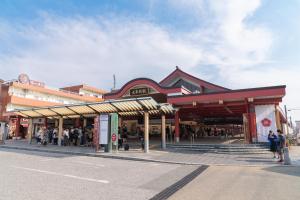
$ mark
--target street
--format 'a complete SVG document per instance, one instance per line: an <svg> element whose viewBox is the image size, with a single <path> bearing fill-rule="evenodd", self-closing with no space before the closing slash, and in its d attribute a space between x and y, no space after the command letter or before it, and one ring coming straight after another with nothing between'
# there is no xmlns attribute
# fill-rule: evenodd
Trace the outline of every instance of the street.
<svg viewBox="0 0 300 200"><path fill-rule="evenodd" d="M0 152L0 190L0 200L38 200L43 199L48 200L75 199L150 199L157 196L162 197L161 193L171 186L174 193L166 197L175 200L187 199L224 200L241 199L245 200L292 199L300 199L300 166L263 166L229 165L219 166L213 165L204 167L194 180L190 178L184 186L180 181L199 169L199 165L190 165L168 164L156 162L146 162L117 159L82 156L75 156L63 154L6 149L1 149ZM178 191L173 190L177 187Z"/></svg>
<svg viewBox="0 0 300 200"><path fill-rule="evenodd" d="M210 166L208 169L178 192L169 199L174 200L188 199L195 200L201 199L208 200L271 200L269 199L278 200L295 200L300 199L300 166L286 167L279 166L267 167L224 166Z"/></svg>
<svg viewBox="0 0 300 200"><path fill-rule="evenodd" d="M189 166L142 162L79 156L72 156L60 154L31 152L12 150L1 150L0 153L0 189L0 200L34 200L47 199L51 200L74 199L148 199L154 196L161 191L179 180L197 168L196 166Z"/></svg>

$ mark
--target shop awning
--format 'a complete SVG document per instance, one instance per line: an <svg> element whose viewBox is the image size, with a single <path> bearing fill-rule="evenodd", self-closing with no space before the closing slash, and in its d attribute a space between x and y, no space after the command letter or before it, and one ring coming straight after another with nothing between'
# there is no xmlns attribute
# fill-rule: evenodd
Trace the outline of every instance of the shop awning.
<svg viewBox="0 0 300 200"><path fill-rule="evenodd" d="M152 97L147 97L143 98L126 99L118 100L110 100L102 102L88 103L73 105L67 105L37 108L22 110L18 110L10 111L16 114L28 118L43 118L41 117L54 118L60 117L69 118L75 118L92 116L105 113L117 113L122 116L140 115L147 111L150 115L167 114L172 114L174 109L171 104L160 104L155 101Z"/></svg>

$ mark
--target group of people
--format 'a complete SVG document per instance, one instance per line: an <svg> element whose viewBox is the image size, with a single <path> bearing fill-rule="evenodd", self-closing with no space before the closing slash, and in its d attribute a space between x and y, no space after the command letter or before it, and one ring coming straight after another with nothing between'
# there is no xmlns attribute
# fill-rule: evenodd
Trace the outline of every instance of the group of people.
<svg viewBox="0 0 300 200"><path fill-rule="evenodd" d="M81 127L75 128L70 127L72 128L65 128L61 137L61 145L66 146L74 145L75 146L79 145L84 146L92 146L93 138L93 130L88 128L86 128L82 129ZM57 128L51 128L42 127L38 128L35 134L36 143L45 145L48 144L58 145L59 137Z"/></svg>
<svg viewBox="0 0 300 200"><path fill-rule="evenodd" d="M268 135L268 139L270 144L270 149L272 153L273 151L274 157L279 159L278 162L283 162L284 160L284 149L287 145L285 136L284 135L281 130L277 130L277 135L271 130L270 130Z"/></svg>
<svg viewBox="0 0 300 200"><path fill-rule="evenodd" d="M189 139L192 134L195 138L212 137L219 137L222 139L223 139L231 137L232 138L236 136L238 131L237 129L229 128L224 128L212 127L214 128L207 126L208 127L201 126L203 127L196 127L188 125L182 125L181 128L180 133L181 133L180 137L183 139Z"/></svg>
<svg viewBox="0 0 300 200"><path fill-rule="evenodd" d="M83 146L84 145L88 146L92 146L93 138L93 132L92 130L87 128L83 129L80 127L76 128L72 128L64 129L63 133L62 144L62 145L67 146L73 145L75 146L79 145Z"/></svg>

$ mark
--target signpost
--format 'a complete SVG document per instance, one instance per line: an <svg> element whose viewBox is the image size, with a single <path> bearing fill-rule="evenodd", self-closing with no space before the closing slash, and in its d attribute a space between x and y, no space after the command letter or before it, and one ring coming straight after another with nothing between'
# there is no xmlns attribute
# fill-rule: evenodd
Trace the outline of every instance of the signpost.
<svg viewBox="0 0 300 200"><path fill-rule="evenodd" d="M114 113L110 114L111 121L110 119L111 125L111 142L113 146L114 146L117 151L118 147L118 123L119 125L118 120L118 115L117 113Z"/></svg>
<svg viewBox="0 0 300 200"><path fill-rule="evenodd" d="M104 114L100 115L100 131L99 144L105 145L105 152L111 152L113 148L114 145L116 150L117 148L118 150L118 115L117 113L113 113L111 114Z"/></svg>
<svg viewBox="0 0 300 200"><path fill-rule="evenodd" d="M117 137L115 133L113 133L112 136L112 142L115 142Z"/></svg>

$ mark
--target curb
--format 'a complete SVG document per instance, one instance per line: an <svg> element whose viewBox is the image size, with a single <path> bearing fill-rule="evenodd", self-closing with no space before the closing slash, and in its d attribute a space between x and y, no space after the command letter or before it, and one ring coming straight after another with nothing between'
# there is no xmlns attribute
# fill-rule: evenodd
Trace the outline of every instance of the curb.
<svg viewBox="0 0 300 200"><path fill-rule="evenodd" d="M165 161L152 159L148 159L132 157L128 157L109 155L102 155L94 153L90 153L74 152L65 151L51 150L46 149L30 148L21 147L11 146L1 146L0 144L0 149L12 149L29 151L38 152L54 153L61 154L73 155L80 156L97 157L114 159L127 160L132 161L149 162L162 163L169 164L188 165L194 165L199 166L203 164L197 163L177 162L171 161Z"/></svg>
<svg viewBox="0 0 300 200"><path fill-rule="evenodd" d="M204 166L202 165L209 166L231 166L252 167L295 167L299 165L280 165L276 164L270 165L255 165L235 164L213 164L201 163L185 162L167 161L152 159L139 158L133 157L129 157L113 155L105 155L94 153L88 153L76 152L64 151L54 150L35 148L30 148L14 146L8 146L0 145L0 149L9 149L22 150L36 152L54 153L61 154L79 156L97 157L124 160L134 161L145 162L159 163L168 164L184 165L197 166Z"/></svg>

